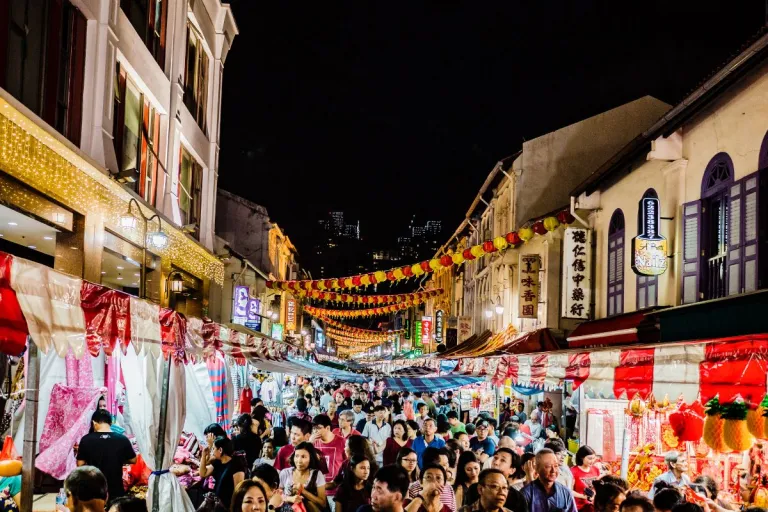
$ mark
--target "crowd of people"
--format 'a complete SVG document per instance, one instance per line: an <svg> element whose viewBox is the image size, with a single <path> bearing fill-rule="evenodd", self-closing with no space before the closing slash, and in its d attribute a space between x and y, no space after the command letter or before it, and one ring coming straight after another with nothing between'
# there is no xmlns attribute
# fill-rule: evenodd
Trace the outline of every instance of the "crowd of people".
<svg viewBox="0 0 768 512"><path fill-rule="evenodd" d="M239 416L230 434L217 424L207 426L199 476L212 477L213 485L198 511L359 512L623 512L724 512L738 509L708 476L689 481L685 454L666 454L667 471L657 479L650 493L630 492L626 481L607 472L592 449L583 445L570 459L554 417L542 402L529 412L521 404L507 403L498 420L483 413L469 422L452 392L424 394L373 392L366 383L361 386L346 384L302 387L294 409L289 412L286 428L273 427L269 411L259 399L253 400L251 413ZM117 434L109 434L106 415L93 418L97 439L107 433L111 454L96 456L86 440L81 467L64 482L71 510L102 510L106 508L77 508L77 503L112 500L121 493L114 486L109 468L99 467L106 461L127 461L133 456ZM110 511L133 512L138 504L123 497L110 502ZM94 488L80 484L91 481Z"/></svg>

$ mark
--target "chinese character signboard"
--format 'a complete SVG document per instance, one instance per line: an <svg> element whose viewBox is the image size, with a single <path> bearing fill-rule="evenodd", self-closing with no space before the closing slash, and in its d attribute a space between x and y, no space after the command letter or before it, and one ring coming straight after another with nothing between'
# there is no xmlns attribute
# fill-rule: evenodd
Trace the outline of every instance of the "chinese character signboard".
<svg viewBox="0 0 768 512"><path fill-rule="evenodd" d="M273 323L271 327L271 337L277 340L283 341L283 325L278 323Z"/></svg>
<svg viewBox="0 0 768 512"><path fill-rule="evenodd" d="M538 318L538 307L540 288L540 282L539 273L541 265L541 259L539 255L527 254L520 255L519 276L519 318Z"/></svg>
<svg viewBox="0 0 768 512"><path fill-rule="evenodd" d="M591 291L591 272L592 256L591 231L587 229L570 227L565 230L564 234L563 255L563 276L562 317L569 318L588 319L590 313Z"/></svg>
<svg viewBox="0 0 768 512"><path fill-rule="evenodd" d="M419 348L423 346L422 337L422 328L421 321L414 321L414 342L413 346L414 348L418 347Z"/></svg>
<svg viewBox="0 0 768 512"><path fill-rule="evenodd" d="M654 276L663 274L666 270L668 265L667 246L667 240L659 234L660 217L659 202L658 198L651 197L641 199L640 206L641 213L640 224L641 233L632 239L631 267L636 274Z"/></svg>
<svg viewBox="0 0 768 512"><path fill-rule="evenodd" d="M261 327L261 303L259 299L255 298L249 298L248 302L246 318L245 322L245 326L255 331L260 331Z"/></svg>
<svg viewBox="0 0 768 512"><path fill-rule="evenodd" d="M249 286L236 286L235 289L233 307L233 323L241 325L245 325L248 308L249 292Z"/></svg>
<svg viewBox="0 0 768 512"><path fill-rule="evenodd" d="M405 339L410 341L411 337L411 321L410 319L406 319L404 323L405 335Z"/></svg>
<svg viewBox="0 0 768 512"><path fill-rule="evenodd" d="M294 331L296 328L296 301L293 299L288 299L286 302L286 323L285 327L287 331Z"/></svg>
<svg viewBox="0 0 768 512"><path fill-rule="evenodd" d="M440 344L444 342L443 336L444 328L444 310L438 310L435 314L435 324L434 328L435 332L435 340L436 344Z"/></svg>
<svg viewBox="0 0 768 512"><path fill-rule="evenodd" d="M458 343L461 343L467 339L472 336L472 318L468 316L459 316L457 320L458 338Z"/></svg>
<svg viewBox="0 0 768 512"><path fill-rule="evenodd" d="M421 321L422 331L421 340L423 345L429 346L432 342L432 316L424 316Z"/></svg>

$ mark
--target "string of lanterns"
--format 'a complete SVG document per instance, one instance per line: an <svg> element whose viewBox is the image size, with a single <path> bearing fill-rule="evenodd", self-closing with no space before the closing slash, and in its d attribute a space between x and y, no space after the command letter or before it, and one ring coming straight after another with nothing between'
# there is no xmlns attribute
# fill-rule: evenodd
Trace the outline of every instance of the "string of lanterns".
<svg viewBox="0 0 768 512"><path fill-rule="evenodd" d="M382 343L382 340L367 340L361 339L357 337L351 337L340 335L330 335L327 336L335 341L337 345L342 346L354 346L369 347L378 345Z"/></svg>
<svg viewBox="0 0 768 512"><path fill-rule="evenodd" d="M319 308L311 306L304 306L304 310L311 315L322 319L331 318L360 318L384 315L395 312L407 309L412 306L417 305L422 301L419 298L411 302L374 308L354 310L342 310Z"/></svg>
<svg viewBox="0 0 768 512"><path fill-rule="evenodd" d="M314 291L321 292L327 290L357 289L385 282L395 282L421 276L443 268L450 267L510 248L516 248L529 241L536 235L544 235L555 230L561 225L570 225L575 219L568 210L562 210L554 216L550 216L514 231L452 254L447 254L443 256L411 265L359 275L334 279L292 281L267 281L266 286L271 289L297 292L300 297L310 296ZM341 302L353 302L345 300Z"/></svg>
<svg viewBox="0 0 768 512"><path fill-rule="evenodd" d="M329 318L321 318L328 325L337 329L347 331L345 332L356 334L370 334L385 335L392 334L397 335L406 333L404 329L392 331L387 331L385 332L380 330L368 329L353 327Z"/></svg>
<svg viewBox="0 0 768 512"><path fill-rule="evenodd" d="M422 300L440 295L445 291L441 288L430 290L411 293L392 295L359 295L313 290L307 292L306 296L310 298L315 299L336 302L356 304L381 304L404 303L411 302L417 299Z"/></svg>

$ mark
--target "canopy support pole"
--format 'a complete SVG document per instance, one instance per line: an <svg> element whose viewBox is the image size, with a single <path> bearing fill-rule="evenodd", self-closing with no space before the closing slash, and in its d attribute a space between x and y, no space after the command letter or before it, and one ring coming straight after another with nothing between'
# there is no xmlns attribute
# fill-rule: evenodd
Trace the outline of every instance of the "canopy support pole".
<svg viewBox="0 0 768 512"><path fill-rule="evenodd" d="M163 356L163 373L162 390L159 419L158 438L155 457L155 471L159 471L165 469L163 466L163 461L165 453L165 441L168 413L168 404L171 364L171 356L169 353L167 357ZM156 475L154 481L153 489L152 512L159 512L160 492L159 488L160 480L160 475Z"/></svg>
<svg viewBox="0 0 768 512"><path fill-rule="evenodd" d="M38 348L32 339L28 337L27 342L28 349L27 380L25 396L24 431L21 499L20 510L33 510L35 462L37 447L37 427L39 392L39 359Z"/></svg>

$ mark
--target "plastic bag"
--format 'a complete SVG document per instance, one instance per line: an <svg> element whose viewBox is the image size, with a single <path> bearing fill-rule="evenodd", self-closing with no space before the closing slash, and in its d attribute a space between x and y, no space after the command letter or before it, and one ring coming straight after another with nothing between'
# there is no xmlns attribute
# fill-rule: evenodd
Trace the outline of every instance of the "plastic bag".
<svg viewBox="0 0 768 512"><path fill-rule="evenodd" d="M20 458L15 448L14 442L12 436L8 435L4 441L2 450L0 452L0 460L16 460L20 459Z"/></svg>
<svg viewBox="0 0 768 512"><path fill-rule="evenodd" d="M298 502L293 504L291 508L292 508L293 512L307 512L305 506L302 502Z"/></svg>

